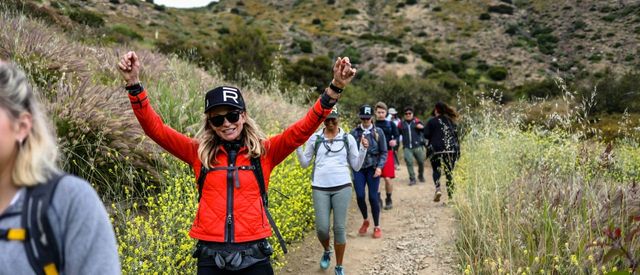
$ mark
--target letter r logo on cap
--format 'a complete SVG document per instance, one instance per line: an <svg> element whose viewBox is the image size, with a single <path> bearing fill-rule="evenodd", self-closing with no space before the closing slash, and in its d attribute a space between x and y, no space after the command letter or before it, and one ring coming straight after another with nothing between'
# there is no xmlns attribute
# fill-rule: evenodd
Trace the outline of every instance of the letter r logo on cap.
<svg viewBox="0 0 640 275"><path fill-rule="evenodd" d="M366 107L364 111L364 115L365 114L371 115L372 113L371 112L371 108L367 107Z"/></svg>
<svg viewBox="0 0 640 275"><path fill-rule="evenodd" d="M238 100L238 96L237 92L230 90L224 89L223 92L223 101L227 102L229 98L230 99L234 99L232 100L237 104L239 104Z"/></svg>

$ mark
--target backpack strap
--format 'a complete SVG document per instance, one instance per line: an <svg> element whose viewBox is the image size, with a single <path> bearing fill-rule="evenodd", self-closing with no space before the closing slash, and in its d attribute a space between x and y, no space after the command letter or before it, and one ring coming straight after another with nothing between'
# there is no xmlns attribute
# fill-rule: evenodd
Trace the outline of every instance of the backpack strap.
<svg viewBox="0 0 640 275"><path fill-rule="evenodd" d="M27 237L24 242L26 252L28 259L36 274L41 275L57 275L62 269L64 260L61 256L50 222L47 216L48 210L54 193L59 182L66 174L62 173L54 176L47 183L28 188L26 190L22 216L22 226L26 229Z"/></svg>
<svg viewBox="0 0 640 275"><path fill-rule="evenodd" d="M201 164L201 168L197 183L198 185L198 202L201 200L204 183L207 175L210 170L203 164Z"/></svg>
<svg viewBox="0 0 640 275"><path fill-rule="evenodd" d="M261 166L261 162L259 157L254 157L256 158L251 158L251 163L253 167L254 174L258 183L266 215L270 224L274 231L278 239L279 243L285 255L288 251L286 247L286 244L278 228L268 209L268 192L267 194L265 183Z"/></svg>

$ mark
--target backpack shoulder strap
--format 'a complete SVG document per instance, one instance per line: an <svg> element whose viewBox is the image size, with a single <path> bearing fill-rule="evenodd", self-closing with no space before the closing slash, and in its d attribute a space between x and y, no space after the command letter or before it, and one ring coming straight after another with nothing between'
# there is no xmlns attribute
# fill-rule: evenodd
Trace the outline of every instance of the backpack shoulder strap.
<svg viewBox="0 0 640 275"><path fill-rule="evenodd" d="M324 136L321 134L317 134L316 137L317 137L314 143L314 156L317 155L318 149L321 143L324 142ZM322 131L324 131L323 129Z"/></svg>
<svg viewBox="0 0 640 275"><path fill-rule="evenodd" d="M199 176L197 181L198 187L198 202L201 200L204 183L207 175L210 170L203 164L201 162L201 168Z"/></svg>
<svg viewBox="0 0 640 275"><path fill-rule="evenodd" d="M47 214L54 193L59 182L66 174L62 173L54 176L47 183L27 188L25 195L24 206L22 212L22 225L27 231L28 236L24 242L26 252L28 259L36 274L41 275L57 275L63 266L63 260Z"/></svg>
<svg viewBox="0 0 640 275"><path fill-rule="evenodd" d="M278 228L268 209L268 194L266 190L265 182L261 166L261 162L259 157L255 157L250 160L253 167L254 174L258 183L266 215L270 224L274 231L278 239L279 243L285 255L288 251L286 247L286 244Z"/></svg>

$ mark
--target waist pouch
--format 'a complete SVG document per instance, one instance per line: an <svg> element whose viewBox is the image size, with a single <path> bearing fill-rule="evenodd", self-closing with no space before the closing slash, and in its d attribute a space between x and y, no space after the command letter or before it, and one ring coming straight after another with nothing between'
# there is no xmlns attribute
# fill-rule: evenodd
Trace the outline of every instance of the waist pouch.
<svg viewBox="0 0 640 275"><path fill-rule="evenodd" d="M223 243L200 241L197 244L193 257L198 259L198 266L216 266L220 269L231 270L231 271L240 270L269 259L270 255L273 254L273 249L266 239L244 243Z"/></svg>

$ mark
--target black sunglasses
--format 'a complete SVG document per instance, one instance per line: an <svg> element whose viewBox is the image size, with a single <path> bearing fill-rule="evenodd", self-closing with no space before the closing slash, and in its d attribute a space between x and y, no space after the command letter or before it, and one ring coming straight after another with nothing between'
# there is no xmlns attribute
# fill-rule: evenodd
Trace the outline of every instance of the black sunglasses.
<svg viewBox="0 0 640 275"><path fill-rule="evenodd" d="M213 116L214 117L209 117L208 120L214 127L218 127L223 126L225 118L229 123L234 123L238 121L240 117L241 111L237 110L236 111L232 111L227 113L228 114Z"/></svg>
<svg viewBox="0 0 640 275"><path fill-rule="evenodd" d="M408 115L414 114L411 112L406 112L403 114Z"/></svg>

